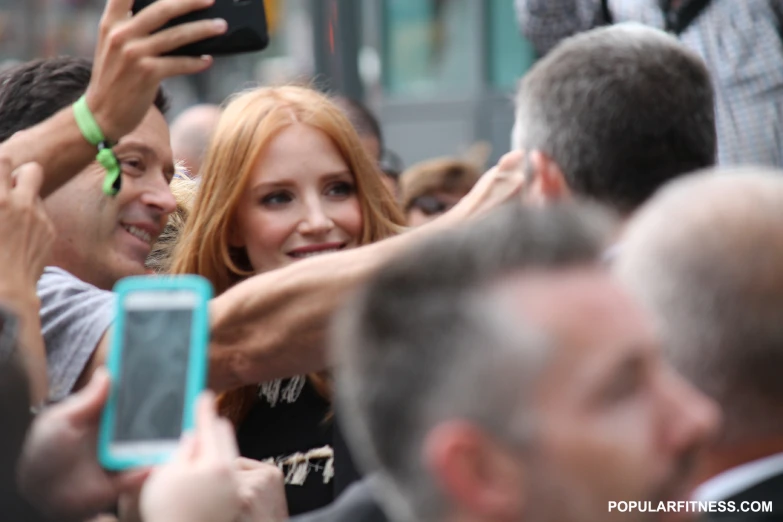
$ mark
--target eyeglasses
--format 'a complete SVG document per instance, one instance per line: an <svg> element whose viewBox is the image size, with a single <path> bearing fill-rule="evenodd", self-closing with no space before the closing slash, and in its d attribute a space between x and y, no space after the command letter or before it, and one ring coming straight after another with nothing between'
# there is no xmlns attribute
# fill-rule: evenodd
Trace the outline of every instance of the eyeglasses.
<svg viewBox="0 0 783 522"><path fill-rule="evenodd" d="M424 195L412 200L408 206L408 210L415 208L419 209L423 213L428 216L444 213L455 205L452 203L446 203L434 196L430 195Z"/></svg>

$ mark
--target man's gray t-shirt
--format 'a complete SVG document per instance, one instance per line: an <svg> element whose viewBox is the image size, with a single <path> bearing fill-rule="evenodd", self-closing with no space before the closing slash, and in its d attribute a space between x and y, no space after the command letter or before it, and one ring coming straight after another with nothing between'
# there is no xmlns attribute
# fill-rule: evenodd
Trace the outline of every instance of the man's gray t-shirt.
<svg viewBox="0 0 783 522"><path fill-rule="evenodd" d="M55 267L47 267L38 282L37 292L41 303L40 317L47 356L50 393L50 400L60 400L66 397L72 390L102 337L113 321L115 296L113 292L103 290L82 281L66 271Z"/></svg>

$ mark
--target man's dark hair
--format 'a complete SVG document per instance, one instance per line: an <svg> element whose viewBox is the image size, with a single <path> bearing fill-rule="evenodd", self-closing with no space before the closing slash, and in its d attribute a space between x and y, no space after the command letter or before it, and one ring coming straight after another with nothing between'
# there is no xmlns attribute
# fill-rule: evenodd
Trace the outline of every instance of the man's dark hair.
<svg viewBox="0 0 783 522"><path fill-rule="evenodd" d="M3 142L17 132L33 126L49 118L63 108L75 102L85 93L91 78L92 63L89 59L70 57L33 60L4 71L0 74L0 142ZM154 102L155 107L165 115L168 108L168 99L163 90L159 89Z"/></svg>
<svg viewBox="0 0 783 522"><path fill-rule="evenodd" d="M369 109L362 103L353 99L342 97L336 97L332 100L343 112L360 136L370 136L374 137L378 140L381 150L383 150L383 137L381 127L377 119Z"/></svg>
<svg viewBox="0 0 783 522"><path fill-rule="evenodd" d="M632 212L668 180L689 172L714 165L716 157L716 133L714 107L714 93L709 74L702 60L672 37L660 31L633 24L621 24L580 34L564 41L533 67L521 83L517 99L517 117L513 146L527 150L539 150L551 157L561 169L571 189L576 193L608 205L625 214Z"/></svg>

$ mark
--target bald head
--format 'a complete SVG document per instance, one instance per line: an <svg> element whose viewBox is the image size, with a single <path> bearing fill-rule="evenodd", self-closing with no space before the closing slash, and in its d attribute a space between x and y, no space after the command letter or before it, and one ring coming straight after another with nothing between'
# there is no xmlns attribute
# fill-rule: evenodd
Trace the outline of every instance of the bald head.
<svg viewBox="0 0 783 522"><path fill-rule="evenodd" d="M783 172L759 169L738 169L698 174L673 183L653 199L630 223L615 269L617 273L639 299L654 312L670 358L678 369L695 384L721 404L725 415L723 442L729 442L771 435L783 435L783 380L779 377L783 362Z"/></svg>
<svg viewBox="0 0 783 522"><path fill-rule="evenodd" d="M213 131L216 126L222 112L218 105L204 104L191 107L182 112L174 121L171 126L171 137L173 153L176 159L184 161L189 173L194 177L199 173L203 155L208 145Z"/></svg>

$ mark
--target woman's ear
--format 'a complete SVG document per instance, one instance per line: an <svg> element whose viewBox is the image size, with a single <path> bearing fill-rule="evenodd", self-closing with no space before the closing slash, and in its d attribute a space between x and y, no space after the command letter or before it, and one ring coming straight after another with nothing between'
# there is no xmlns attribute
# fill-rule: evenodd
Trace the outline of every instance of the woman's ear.
<svg viewBox="0 0 783 522"><path fill-rule="evenodd" d="M528 194L531 201L541 204L544 204L564 199L570 197L570 189L563 173L559 166L554 160L544 153L537 150L530 151L525 161L526 176L530 176Z"/></svg>

